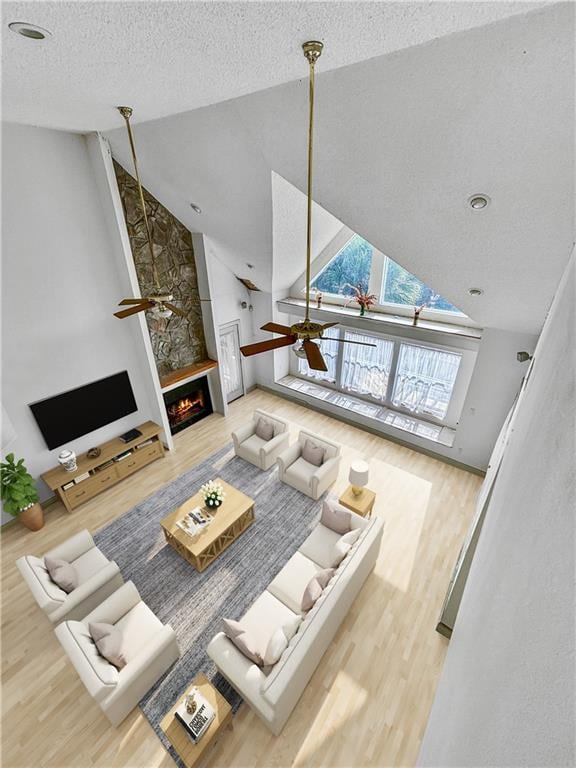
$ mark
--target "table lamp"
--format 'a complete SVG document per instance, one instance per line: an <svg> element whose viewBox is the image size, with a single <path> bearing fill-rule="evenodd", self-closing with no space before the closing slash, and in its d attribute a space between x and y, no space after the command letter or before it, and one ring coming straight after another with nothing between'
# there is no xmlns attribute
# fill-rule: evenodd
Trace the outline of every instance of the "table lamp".
<svg viewBox="0 0 576 768"><path fill-rule="evenodd" d="M355 461L351 464L349 472L349 481L352 487L352 491L355 496L360 496L363 491L363 487L367 485L369 477L369 465L364 461L358 460L360 461Z"/></svg>

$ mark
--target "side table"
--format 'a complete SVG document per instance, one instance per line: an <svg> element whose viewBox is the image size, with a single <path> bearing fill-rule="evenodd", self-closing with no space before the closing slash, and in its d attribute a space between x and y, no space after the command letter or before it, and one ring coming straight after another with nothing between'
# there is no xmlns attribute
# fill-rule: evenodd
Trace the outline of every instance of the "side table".
<svg viewBox="0 0 576 768"><path fill-rule="evenodd" d="M362 517L370 517L372 512L376 496L376 493L367 488L363 488L359 495L354 495L351 484L339 498L339 503Z"/></svg>

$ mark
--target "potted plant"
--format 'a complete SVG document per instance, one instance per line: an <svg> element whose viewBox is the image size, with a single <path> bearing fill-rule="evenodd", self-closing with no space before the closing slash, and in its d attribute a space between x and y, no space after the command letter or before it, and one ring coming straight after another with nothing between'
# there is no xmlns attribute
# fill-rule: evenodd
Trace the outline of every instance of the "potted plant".
<svg viewBox="0 0 576 768"><path fill-rule="evenodd" d="M0 493L4 510L11 515L18 516L19 520L28 528L33 531L37 531L43 527L44 523L43 509L38 502L38 493L32 477L24 465L24 459L15 460L14 453L6 455L5 461L0 463Z"/></svg>
<svg viewBox="0 0 576 768"><path fill-rule="evenodd" d="M354 286L347 284L352 289L354 293L351 299L346 303L355 302L360 306L360 316L364 316L367 308L368 309L377 302L377 296L374 294L370 294L365 290L361 284Z"/></svg>

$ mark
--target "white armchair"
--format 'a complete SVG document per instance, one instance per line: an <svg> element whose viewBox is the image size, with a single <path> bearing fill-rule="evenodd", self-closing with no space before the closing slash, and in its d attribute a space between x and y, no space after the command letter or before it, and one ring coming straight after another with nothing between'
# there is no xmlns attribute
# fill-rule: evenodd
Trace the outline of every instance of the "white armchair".
<svg viewBox="0 0 576 768"><path fill-rule="evenodd" d="M277 457L280 480L316 500L337 480L341 455L341 446L326 439L301 430L297 442ZM302 450L307 440L324 449L324 459L321 465L317 466L305 460L302 456Z"/></svg>
<svg viewBox="0 0 576 768"><path fill-rule="evenodd" d="M92 537L88 530L84 530L46 553L46 556L62 559L72 564L78 575L79 585L68 594L51 580L44 564L44 558L26 555L17 560L16 564L37 603L53 623L57 623L65 618L80 619L85 616L123 584L123 579L117 564L108 560L96 546Z"/></svg>
<svg viewBox="0 0 576 768"><path fill-rule="evenodd" d="M288 426L287 422L262 410L256 409L253 414L252 421L233 432L232 437L236 455L266 471L274 465L277 457L287 446L289 441ZM274 432L272 439L265 441L255 433L259 418L272 425Z"/></svg>
<svg viewBox="0 0 576 768"><path fill-rule="evenodd" d="M157 681L180 656L175 631L161 622L141 599L136 587L129 581L81 621L63 621L55 630L56 635L86 688L114 726L118 726ZM122 634L122 648L129 661L122 669L118 669L100 655L89 632L90 622L102 622L114 625Z"/></svg>

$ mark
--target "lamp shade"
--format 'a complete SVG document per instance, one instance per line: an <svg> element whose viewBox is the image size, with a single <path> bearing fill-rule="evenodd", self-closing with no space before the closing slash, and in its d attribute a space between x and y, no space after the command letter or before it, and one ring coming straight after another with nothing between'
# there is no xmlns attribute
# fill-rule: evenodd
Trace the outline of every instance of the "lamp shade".
<svg viewBox="0 0 576 768"><path fill-rule="evenodd" d="M369 465L364 461L355 461L350 465L349 478L350 484L357 487L362 487L368 484L369 476Z"/></svg>

